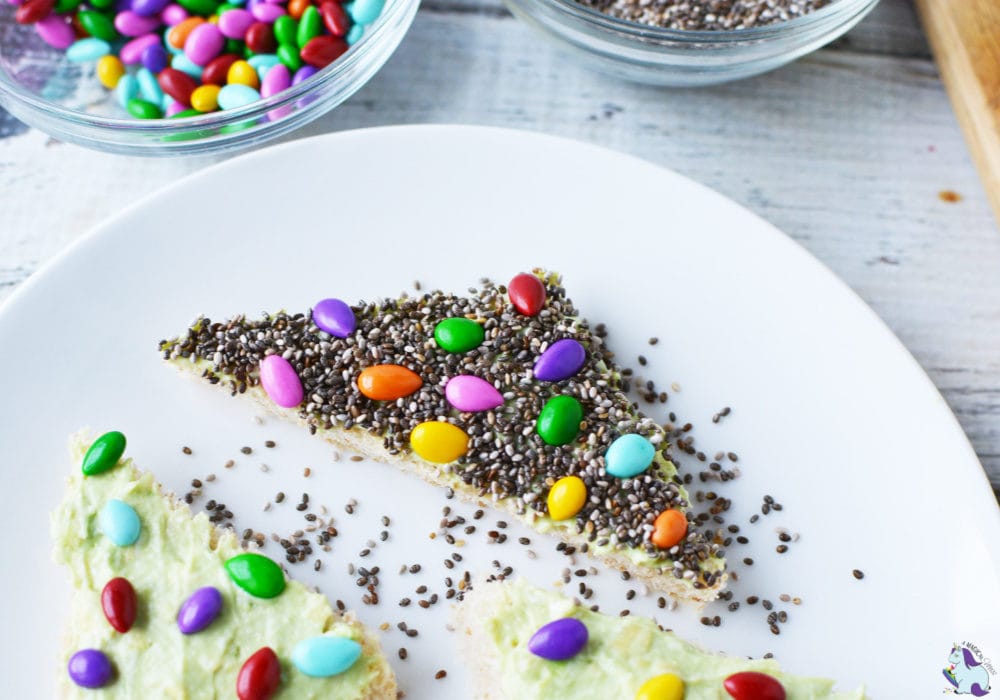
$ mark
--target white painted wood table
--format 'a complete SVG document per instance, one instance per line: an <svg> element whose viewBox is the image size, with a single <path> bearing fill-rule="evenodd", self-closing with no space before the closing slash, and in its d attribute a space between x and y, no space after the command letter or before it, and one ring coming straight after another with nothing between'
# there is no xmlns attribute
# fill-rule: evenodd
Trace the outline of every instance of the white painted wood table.
<svg viewBox="0 0 1000 700"><path fill-rule="evenodd" d="M967 431L996 489L1000 489L1000 235L912 8L907 0L886 0L844 39L785 68L756 79L709 89L671 90L619 83L581 68L510 16L496 0L426 0L400 49L379 74L349 102L291 137L376 125L431 122L486 124L549 132L622 150L674 169L724 193L777 225L828 265L877 311L927 370ZM0 300L84 231L137 198L213 162L207 159L148 160L106 155L50 141L44 134L24 129L0 112ZM950 204L938 195L945 190L959 193L961 200ZM920 440L921 426L914 425L913 440Z"/></svg>

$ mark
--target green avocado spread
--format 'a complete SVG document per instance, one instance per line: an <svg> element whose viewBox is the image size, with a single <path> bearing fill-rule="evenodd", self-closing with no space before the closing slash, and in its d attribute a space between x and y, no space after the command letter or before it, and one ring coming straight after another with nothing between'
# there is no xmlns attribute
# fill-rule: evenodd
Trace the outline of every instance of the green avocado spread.
<svg viewBox="0 0 1000 700"><path fill-rule="evenodd" d="M520 579L507 583L483 583L464 604L480 607L468 620L474 620L485 640L489 653L497 658L497 677L489 679L503 688L498 697L522 700L564 698L603 700L614 698L631 700L645 681L662 674L673 673L682 679L685 687L684 700L732 700L723 687L724 678L741 671L757 671L776 677L784 686L788 700L865 700L864 690L837 693L831 680L793 676L780 671L779 665L773 660L752 660L709 653L669 632L662 631L652 620L635 617L613 617L593 612L555 593L536 588ZM567 661L555 662L538 657L528 651L527 642L541 626L564 617L578 617L586 626L590 637L582 652Z"/></svg>
<svg viewBox="0 0 1000 700"><path fill-rule="evenodd" d="M84 477L77 469L68 482L67 496L51 517L56 561L68 567L74 593L60 657L59 698L235 698L237 675L244 661L263 646L272 647L282 664L282 683L276 698L368 698L374 682L393 677L377 645L358 622L334 612L325 597L291 580L275 599L254 598L230 580L223 562L243 551L232 534L217 529L202 512L193 516L187 507L162 491L154 479L125 460L106 473ZM363 645L362 657L343 674L326 678L313 678L300 673L290 661L293 648L304 639L325 634L349 637ZM124 635L114 630L103 615L100 591L114 577L127 577L138 596L136 624ZM181 605L196 589L214 585L224 598L222 613L207 629L191 635L181 634L176 620ZM85 648L99 649L109 657L116 671L112 682L94 691L77 687L69 678L65 667L72 653ZM133 546L117 547L98 529L98 514L109 499L123 500L137 512L141 522L141 535ZM87 446L78 443L74 448L77 465Z"/></svg>

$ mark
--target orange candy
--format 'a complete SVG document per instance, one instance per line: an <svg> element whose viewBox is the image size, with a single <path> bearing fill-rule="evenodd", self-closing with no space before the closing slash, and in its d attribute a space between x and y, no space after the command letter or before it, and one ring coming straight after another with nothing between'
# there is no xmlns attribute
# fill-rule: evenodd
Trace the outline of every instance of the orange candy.
<svg viewBox="0 0 1000 700"><path fill-rule="evenodd" d="M389 401L408 396L422 387L422 380L416 373L400 365L384 364L367 368L361 372L357 380L358 387L362 394L371 399L379 401Z"/></svg>
<svg viewBox="0 0 1000 700"><path fill-rule="evenodd" d="M203 18L195 16L187 18L170 29L167 35L167 41L176 49L183 49L186 41L189 35L195 27L205 22Z"/></svg>
<svg viewBox="0 0 1000 700"><path fill-rule="evenodd" d="M299 20L307 8L312 4L311 0L289 0L287 7L287 11L292 18Z"/></svg>
<svg viewBox="0 0 1000 700"><path fill-rule="evenodd" d="M675 509L669 509L660 513L654 521L654 529L650 537L653 544L662 549L667 549L677 544L686 536L688 525L686 517L683 512Z"/></svg>

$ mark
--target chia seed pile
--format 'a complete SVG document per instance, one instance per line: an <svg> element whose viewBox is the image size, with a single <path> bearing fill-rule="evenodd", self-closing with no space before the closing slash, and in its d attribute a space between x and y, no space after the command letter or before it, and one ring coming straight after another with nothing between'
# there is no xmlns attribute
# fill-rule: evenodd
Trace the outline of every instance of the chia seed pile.
<svg viewBox="0 0 1000 700"><path fill-rule="evenodd" d="M679 30L697 30L720 31L758 27L791 20L830 4L831 0L576 0L581 4L616 18L649 25Z"/></svg>
<svg viewBox="0 0 1000 700"><path fill-rule="evenodd" d="M213 384L225 383L235 396L258 384L257 367L264 356L278 352L294 366L307 396L300 413L312 430L359 429L380 437L389 455L409 452L409 432L422 421L443 419L458 425L470 436L469 451L452 467L455 474L481 497L496 499L512 497L518 511L545 514L547 489L559 478L573 473L587 485L588 501L576 517L577 531L599 547L636 548L662 567L665 574L690 581L696 589L715 586L719 573L701 570L706 562L721 556L721 542L712 542L692 526L685 540L668 550L659 550L648 540L657 514L669 508L688 509L687 496L672 464L667 430L642 414L626 395L627 383L600 338L578 314L555 277L547 279L547 305L535 318L514 313L506 299L506 288L483 279L483 290L470 289L468 298L436 291L409 298L362 303L354 307L358 330L345 339L331 337L314 326L310 314L278 314L251 321L242 315L221 323L201 318L182 339L160 342L165 359L193 358L211 363L202 375ZM383 363L400 364L420 374L424 384L415 394L393 402L375 402L362 395L354 382L361 369ZM577 443L558 447L545 444L535 429L535 421L547 399L559 394L576 396L586 414ZM603 454L614 439L627 432L645 436L657 447L659 458L645 474L631 479L609 478L604 471ZM447 379L459 374L474 374L495 385L505 397L504 408L478 413L459 413L449 406L443 389ZM553 341L573 336L587 349L587 362L576 376L559 383L535 381L531 371L535 360ZM468 317L482 322L486 337L481 346L461 355L440 350L432 336L434 324L448 317Z"/></svg>

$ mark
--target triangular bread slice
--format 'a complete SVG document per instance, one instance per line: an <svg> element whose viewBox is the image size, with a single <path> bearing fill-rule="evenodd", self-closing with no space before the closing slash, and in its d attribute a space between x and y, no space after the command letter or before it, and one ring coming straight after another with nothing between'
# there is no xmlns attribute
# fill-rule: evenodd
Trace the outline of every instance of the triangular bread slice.
<svg viewBox="0 0 1000 700"><path fill-rule="evenodd" d="M577 700L605 700L609 698L640 698L683 697L689 700L730 698L723 685L732 675L749 672L769 676L781 684L785 695L765 695L793 700L865 700L864 688L842 693L834 690L835 681L784 674L774 659L751 659L713 654L659 627L653 620L636 616L611 616L594 612L557 593L532 586L521 577L504 581L478 582L453 609L453 626L461 637L459 645L473 675L476 700L546 700L557 697L571 697ZM588 632L582 649L568 659L553 661L529 651L529 641L544 626L567 617L581 621ZM683 694L664 693L662 686L676 686L682 682ZM663 679L664 674L673 674L677 679ZM765 697L750 693L740 698ZM661 682L660 695L652 689Z"/></svg>
<svg viewBox="0 0 1000 700"><path fill-rule="evenodd" d="M256 320L240 315L219 323L201 316L181 336L160 342L162 357L177 367L307 427L330 442L381 461L395 463L471 502L488 500L509 513L661 591L681 599L705 602L716 599L727 577L720 546L695 529L687 493L672 461L667 433L654 420L640 413L624 390L622 373L597 332L576 310L556 273L539 270L517 276L510 287L489 282L463 296L437 291L352 305L343 338L320 329L313 310L265 314ZM362 372L381 365L399 365L419 377L419 389L395 400L373 400L358 387ZM458 427L469 440L465 454L424 459L411 446L417 425L442 422ZM578 432L567 444L549 444L535 425L550 399L571 397L583 410ZM501 408L462 412L451 403L445 386L458 375L470 375L486 381L503 397ZM301 382L301 404L283 408L261 387L261 362L276 355L286 361ZM650 462L639 474L621 479L608 473L605 455L613 440L631 434L645 438ZM582 346L582 366L570 376L548 381L538 380L536 363L558 343ZM560 478L576 476L586 485L586 497L575 516L554 520L547 506L551 488ZM473 321L481 330L481 343L463 351L448 351L436 336L439 322L455 318ZM651 540L660 515L668 511L687 531L679 541L660 539L661 547ZM524 302L517 294L526 283L544 291L544 304L532 315L523 314Z"/></svg>
<svg viewBox="0 0 1000 700"><path fill-rule="evenodd" d="M348 698L362 700L396 700L397 692L395 676L382 653L377 638L350 613L334 612L326 598L296 581L286 579L283 590L273 598L255 597L237 585L227 572L226 561L245 553L232 531L215 527L204 513L191 514L189 507L164 490L150 473L140 471L125 458L108 471L88 476L77 467L68 480L65 498L51 516L56 560L68 568L74 595L65 630L57 685L59 698L236 698L237 678L247 659L264 647L272 649L281 665L281 680L273 698ZM360 657L341 674L314 678L301 672L293 662L293 651L301 641L321 637L349 638L361 646ZM186 599L196 590L213 586L221 595L221 612L208 626L195 633L181 633L177 616ZM124 634L113 628L104 610L103 592L109 581L121 577L130 583L137 602L134 623ZM113 666L112 680L98 690L78 687L67 672L67 664L81 650L98 650ZM102 519L105 506L112 500L124 502L138 517L141 529L137 540L127 547L114 544ZM76 435L71 442L74 462L79 465L90 443Z"/></svg>

